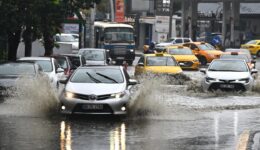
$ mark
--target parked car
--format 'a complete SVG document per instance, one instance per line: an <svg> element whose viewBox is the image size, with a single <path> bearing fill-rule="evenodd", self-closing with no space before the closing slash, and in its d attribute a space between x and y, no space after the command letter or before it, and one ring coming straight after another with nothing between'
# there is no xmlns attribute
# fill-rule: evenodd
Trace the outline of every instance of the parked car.
<svg viewBox="0 0 260 150"><path fill-rule="evenodd" d="M161 49L166 47L169 46L173 45L186 43L193 42L191 38L181 37L174 37L167 40L168 41L162 42L160 43L155 45L155 49Z"/></svg>
<svg viewBox="0 0 260 150"><path fill-rule="evenodd" d="M250 70L245 60L233 59L217 59L212 61L207 69L204 68L199 71L203 72L206 75L202 81L202 86L205 91L209 90L210 91L218 90L218 89L222 90L235 91L242 91L251 90L252 87L254 83L254 79L252 75L258 72L256 71L258 70L254 69Z"/></svg>
<svg viewBox="0 0 260 150"><path fill-rule="evenodd" d="M7 90L11 90L13 92L14 89L12 88L15 88L17 79L21 77L26 77L30 79L34 79L38 77L44 77L45 74L42 69L38 64L30 62L21 62L17 61L19 62L10 62L0 63L0 99L3 99L9 96L9 92L11 92Z"/></svg>
<svg viewBox="0 0 260 150"><path fill-rule="evenodd" d="M193 42L191 43L185 43L182 45L190 48L191 48L194 54L196 55L199 60L202 66L203 65L207 65L205 64L209 63L213 60L220 57L220 56L223 52L219 50L216 50L211 44L203 42Z"/></svg>
<svg viewBox="0 0 260 150"><path fill-rule="evenodd" d="M166 48L166 52L174 57L177 62L178 62L182 69L189 69L198 70L200 65L200 63L197 57L193 54L192 50L188 47L180 46L170 46Z"/></svg>
<svg viewBox="0 0 260 150"><path fill-rule="evenodd" d="M71 44L72 46L72 52L75 53L79 50L79 42L72 34L66 33L62 33L60 34L56 34L54 37L54 41L59 44L59 43L64 44Z"/></svg>
<svg viewBox="0 0 260 150"><path fill-rule="evenodd" d="M19 59L21 61L34 62L38 64L48 76L51 83L53 87L59 88L59 80L64 77L64 69L61 68L57 62L55 58L49 57L23 57Z"/></svg>
<svg viewBox="0 0 260 150"><path fill-rule="evenodd" d="M71 63L74 67L84 66L86 64L86 60L85 59L82 55L76 54L60 54L60 55L68 57Z"/></svg>
<svg viewBox="0 0 260 150"><path fill-rule="evenodd" d="M62 83L66 83L64 90L61 95L60 102L61 100L61 113L66 114L104 114L123 115L127 114L128 110L127 106L130 100L129 86L135 85L137 82L134 80L130 79L128 74L125 69L121 66L85 66L83 67L79 67L68 80L61 81Z"/></svg>
<svg viewBox="0 0 260 150"><path fill-rule="evenodd" d="M78 54L83 56L84 57L86 61L86 65L107 65L111 62L110 61L105 49L89 48L84 48L79 50Z"/></svg>
<svg viewBox="0 0 260 150"><path fill-rule="evenodd" d="M135 76L136 76L147 73L164 74L178 74L182 73L182 69L174 58L174 57L169 54L158 53L156 54L145 54L141 57L140 58L137 65L135 67Z"/></svg>
<svg viewBox="0 0 260 150"><path fill-rule="evenodd" d="M244 48L249 50L252 55L257 55L255 56L260 57L260 40L252 40L250 41L245 44L241 45L241 48Z"/></svg>

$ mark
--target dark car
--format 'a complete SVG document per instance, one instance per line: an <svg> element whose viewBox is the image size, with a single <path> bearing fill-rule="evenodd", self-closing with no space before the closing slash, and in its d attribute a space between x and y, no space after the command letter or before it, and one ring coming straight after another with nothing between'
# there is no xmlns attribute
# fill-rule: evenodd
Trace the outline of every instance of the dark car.
<svg viewBox="0 0 260 150"><path fill-rule="evenodd" d="M62 54L60 55L68 57L70 61L74 67L84 66L86 64L86 60L85 59L82 55L76 54Z"/></svg>
<svg viewBox="0 0 260 150"><path fill-rule="evenodd" d="M42 70L42 69L38 64L31 62L24 62L21 61L17 62L8 62L0 63L0 99L4 99L4 98L9 96L10 94L8 93L12 91L12 88L15 88L17 79L21 77L29 77L29 79L34 79L40 76L46 76Z"/></svg>
<svg viewBox="0 0 260 150"><path fill-rule="evenodd" d="M54 57L57 61L57 62L62 69L64 69L64 72L65 76L70 76L77 67L74 66L71 62L68 56L58 55L54 55L51 57Z"/></svg>

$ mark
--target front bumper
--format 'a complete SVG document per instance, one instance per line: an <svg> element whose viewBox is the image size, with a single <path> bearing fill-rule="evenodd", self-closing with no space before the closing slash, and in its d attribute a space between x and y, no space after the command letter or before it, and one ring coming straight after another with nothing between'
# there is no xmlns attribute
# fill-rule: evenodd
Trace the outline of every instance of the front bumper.
<svg viewBox="0 0 260 150"><path fill-rule="evenodd" d="M118 99L114 99L98 100L86 100L75 98L68 98L64 96L62 96L60 100L61 102L61 113L64 114L91 114L110 115L123 115L127 114L127 105L129 101L130 97L127 95L123 97ZM102 106L102 108L97 108L99 109L93 108L86 108L86 106L95 106ZM121 110L124 106L125 110Z"/></svg>
<svg viewBox="0 0 260 150"><path fill-rule="evenodd" d="M204 91L213 91L217 90L228 91L247 91L252 89L253 84L251 80L247 83L240 81L242 82L238 81L232 81L232 82L227 80L225 81L218 81L208 82L205 80L203 80L202 86Z"/></svg>

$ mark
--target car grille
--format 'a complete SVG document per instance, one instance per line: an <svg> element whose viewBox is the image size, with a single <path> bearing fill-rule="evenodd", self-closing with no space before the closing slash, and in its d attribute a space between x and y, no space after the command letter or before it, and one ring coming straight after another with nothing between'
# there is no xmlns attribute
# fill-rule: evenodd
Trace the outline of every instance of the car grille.
<svg viewBox="0 0 260 150"><path fill-rule="evenodd" d="M209 88L210 91L218 90L227 91L244 91L246 90L243 84L237 83L230 83L234 80L225 80L225 82L223 83L213 83ZM233 88L221 88L220 86L224 84L234 85L233 86L235 87ZM224 81L223 79L222 81Z"/></svg>
<svg viewBox="0 0 260 150"><path fill-rule="evenodd" d="M113 112L113 111L109 105L107 104L103 104L103 109L97 109L99 110L91 109L83 109L83 105L87 105L85 104L77 104L74 108L73 113L77 112L80 113L108 113L112 114Z"/></svg>
<svg viewBox="0 0 260 150"><path fill-rule="evenodd" d="M191 67L193 64L193 62L189 61L181 61L178 63L182 63L185 64L181 67Z"/></svg>
<svg viewBox="0 0 260 150"><path fill-rule="evenodd" d="M115 46L114 49L114 54L119 55L125 55L127 52L127 50L125 46Z"/></svg>
<svg viewBox="0 0 260 150"><path fill-rule="evenodd" d="M96 96L96 99L91 99L91 95L78 94L74 94L74 98L80 99L83 100L105 100L111 98L111 94L101 95Z"/></svg>

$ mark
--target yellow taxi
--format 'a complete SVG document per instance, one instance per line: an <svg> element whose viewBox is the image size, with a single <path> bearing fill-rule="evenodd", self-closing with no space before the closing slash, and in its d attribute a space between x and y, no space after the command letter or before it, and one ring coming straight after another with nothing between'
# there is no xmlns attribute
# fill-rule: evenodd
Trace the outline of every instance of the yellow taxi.
<svg viewBox="0 0 260 150"><path fill-rule="evenodd" d="M250 41L245 44L241 45L241 48L244 48L249 50L251 54L256 55L258 57L260 57L260 40L252 40Z"/></svg>
<svg viewBox="0 0 260 150"><path fill-rule="evenodd" d="M174 57L177 62L178 62L182 69L187 69L198 70L200 65L200 63L197 57L193 54L192 50L188 47L180 46L170 46L166 47L166 52Z"/></svg>
<svg viewBox="0 0 260 150"><path fill-rule="evenodd" d="M154 54L145 54L139 59L138 63L135 68L135 76L136 76L147 73L164 74L178 74L182 73L182 69L181 68L177 62L172 55L163 53L158 53Z"/></svg>
<svg viewBox="0 0 260 150"><path fill-rule="evenodd" d="M219 50L216 50L211 44L204 42L191 42L189 43L185 43L182 45L190 48L191 48L193 52L197 57L199 60L201 64L202 65L206 65L206 64L211 62L213 60L220 57L220 56L223 52Z"/></svg>

